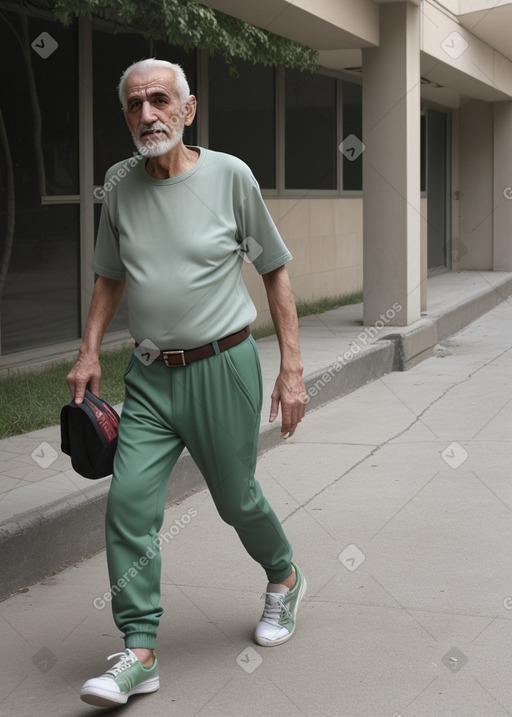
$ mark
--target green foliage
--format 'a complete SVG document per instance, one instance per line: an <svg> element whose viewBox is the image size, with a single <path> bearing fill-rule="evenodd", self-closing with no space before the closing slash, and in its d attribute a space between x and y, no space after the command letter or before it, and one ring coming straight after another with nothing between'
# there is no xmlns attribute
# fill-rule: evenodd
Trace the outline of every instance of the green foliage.
<svg viewBox="0 0 512 717"><path fill-rule="evenodd" d="M222 56L229 66L232 73L236 73L235 59L271 66L281 66L314 72L318 64L318 52L313 49L261 29L253 25L200 4L197 0L103 0L50 0L56 18L67 25L76 17L85 16L90 18L98 17L113 23L116 31L136 30L148 38L166 41L170 44L182 46L186 49L198 48Z"/></svg>
<svg viewBox="0 0 512 717"><path fill-rule="evenodd" d="M297 314L299 318L311 315L320 314L343 306L361 303L363 299L362 291L345 295L329 296L316 300L310 302L306 301L300 301L296 302Z"/></svg>

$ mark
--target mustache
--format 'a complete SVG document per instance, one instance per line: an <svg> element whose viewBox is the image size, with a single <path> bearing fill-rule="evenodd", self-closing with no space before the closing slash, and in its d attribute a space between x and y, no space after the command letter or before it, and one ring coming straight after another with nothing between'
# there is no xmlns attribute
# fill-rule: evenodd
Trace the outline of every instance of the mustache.
<svg viewBox="0 0 512 717"><path fill-rule="evenodd" d="M148 125L141 126L137 129L136 136L139 140L146 133L153 131L160 131L164 133L168 136L169 134L169 130L167 126L161 122L157 121Z"/></svg>

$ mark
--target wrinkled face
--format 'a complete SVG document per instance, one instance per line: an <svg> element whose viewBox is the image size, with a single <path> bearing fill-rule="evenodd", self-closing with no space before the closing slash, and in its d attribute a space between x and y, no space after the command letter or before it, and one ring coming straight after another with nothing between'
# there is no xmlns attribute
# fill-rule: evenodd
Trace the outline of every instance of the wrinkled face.
<svg viewBox="0 0 512 717"><path fill-rule="evenodd" d="M184 127L192 123L195 113L195 98L191 95L183 105L174 85L174 73L172 69L157 67L142 73L135 71L126 80L124 90L127 103L127 107L124 111L127 123L138 150L146 156L155 157L168 153L182 141Z"/></svg>

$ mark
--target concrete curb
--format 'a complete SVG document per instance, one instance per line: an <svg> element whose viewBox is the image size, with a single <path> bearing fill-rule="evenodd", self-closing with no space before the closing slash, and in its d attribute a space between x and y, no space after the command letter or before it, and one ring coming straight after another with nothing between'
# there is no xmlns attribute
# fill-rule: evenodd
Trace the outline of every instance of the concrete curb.
<svg viewBox="0 0 512 717"><path fill-rule="evenodd" d="M439 312L432 316L432 320L436 323L438 340L441 341L456 333L475 320L512 296L512 278L505 278L493 285L474 294L469 300L462 301L443 312Z"/></svg>
<svg viewBox="0 0 512 717"><path fill-rule="evenodd" d="M395 358L393 370L401 371L406 370L432 355L434 347L440 342L461 330L466 326L508 299L512 294L512 278L506 277L500 281L476 292L471 298L460 301L443 311L434 312L431 316L401 329L395 329L380 336L380 341L392 341L395 345Z"/></svg>
<svg viewBox="0 0 512 717"><path fill-rule="evenodd" d="M17 591L96 553L104 547L104 517L109 479L65 498L17 516L0 524L0 601ZM464 327L512 295L512 278L507 278L461 302L403 329L394 329L348 361L339 360L305 378L309 411L350 393L392 371L405 370L431 355L436 344ZM167 493L167 503L178 502L189 494L205 487L203 478L186 450L173 470ZM278 426L264 425L260 433L259 454L269 450L282 443Z"/></svg>

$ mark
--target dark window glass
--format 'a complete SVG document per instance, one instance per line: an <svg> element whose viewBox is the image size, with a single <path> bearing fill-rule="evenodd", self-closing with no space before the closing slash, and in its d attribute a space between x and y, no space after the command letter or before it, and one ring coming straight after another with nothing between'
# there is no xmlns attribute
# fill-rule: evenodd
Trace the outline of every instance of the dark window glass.
<svg viewBox="0 0 512 717"><path fill-rule="evenodd" d="M428 226L428 269L446 266L447 262L447 145L447 126L448 118L446 113L429 108L427 111L426 124L427 139L426 144L427 186L428 206L427 210Z"/></svg>
<svg viewBox="0 0 512 717"><path fill-rule="evenodd" d="M50 20L30 17L23 13L3 11L0 17L2 72L0 105L4 114L4 121L15 173L19 200L38 203L42 195L74 195L79 193L78 170L78 101L77 97L76 28L66 28Z"/></svg>
<svg viewBox="0 0 512 717"><path fill-rule="evenodd" d="M79 229L80 205L47 206L17 214L14 239L7 278L2 293L1 334L3 354L52 344L80 337Z"/></svg>
<svg viewBox="0 0 512 717"><path fill-rule="evenodd" d="M237 61L238 77L231 76L225 62L220 59L212 58L209 62L209 147L214 150L221 151L237 156L249 165L262 188L276 188L275 170L275 73L273 68L252 65Z"/></svg>
<svg viewBox="0 0 512 717"><path fill-rule="evenodd" d="M285 185L287 189L314 190L332 190L337 188L337 159L338 153L336 123L336 80L322 75L295 71L286 71L285 160Z"/></svg>
<svg viewBox="0 0 512 717"><path fill-rule="evenodd" d="M1 34L0 61L2 69L0 100L0 259L1 353L8 353L78 338L80 329L79 262L79 205L42 205L41 197L46 195L78 194L77 87L76 57L77 53L76 27L66 28L50 19L33 18L21 13L2 10L0 17Z"/></svg>
<svg viewBox="0 0 512 717"><path fill-rule="evenodd" d="M351 190L362 191L362 169L363 159L361 150L362 136L362 87L353 83L343 82L343 141L350 137L348 144L351 150L343 152L343 190Z"/></svg>
<svg viewBox="0 0 512 717"><path fill-rule="evenodd" d="M427 146L426 137L427 115L427 110L424 108L422 108L421 113L421 152L420 175L420 187L422 193L427 191L426 167L427 165L426 158Z"/></svg>
<svg viewBox="0 0 512 717"><path fill-rule="evenodd" d="M105 173L110 166L132 155L136 149L125 121L118 97L117 87L122 74L129 65L142 59L154 57L181 65L187 77L192 95L196 93L195 68L195 56L192 52L187 54L183 48L175 47L162 42L151 42L136 34L114 34L96 30L93 33L94 141L94 181L97 186L103 184ZM188 144L196 144L195 121L190 128L185 128L184 141Z"/></svg>

